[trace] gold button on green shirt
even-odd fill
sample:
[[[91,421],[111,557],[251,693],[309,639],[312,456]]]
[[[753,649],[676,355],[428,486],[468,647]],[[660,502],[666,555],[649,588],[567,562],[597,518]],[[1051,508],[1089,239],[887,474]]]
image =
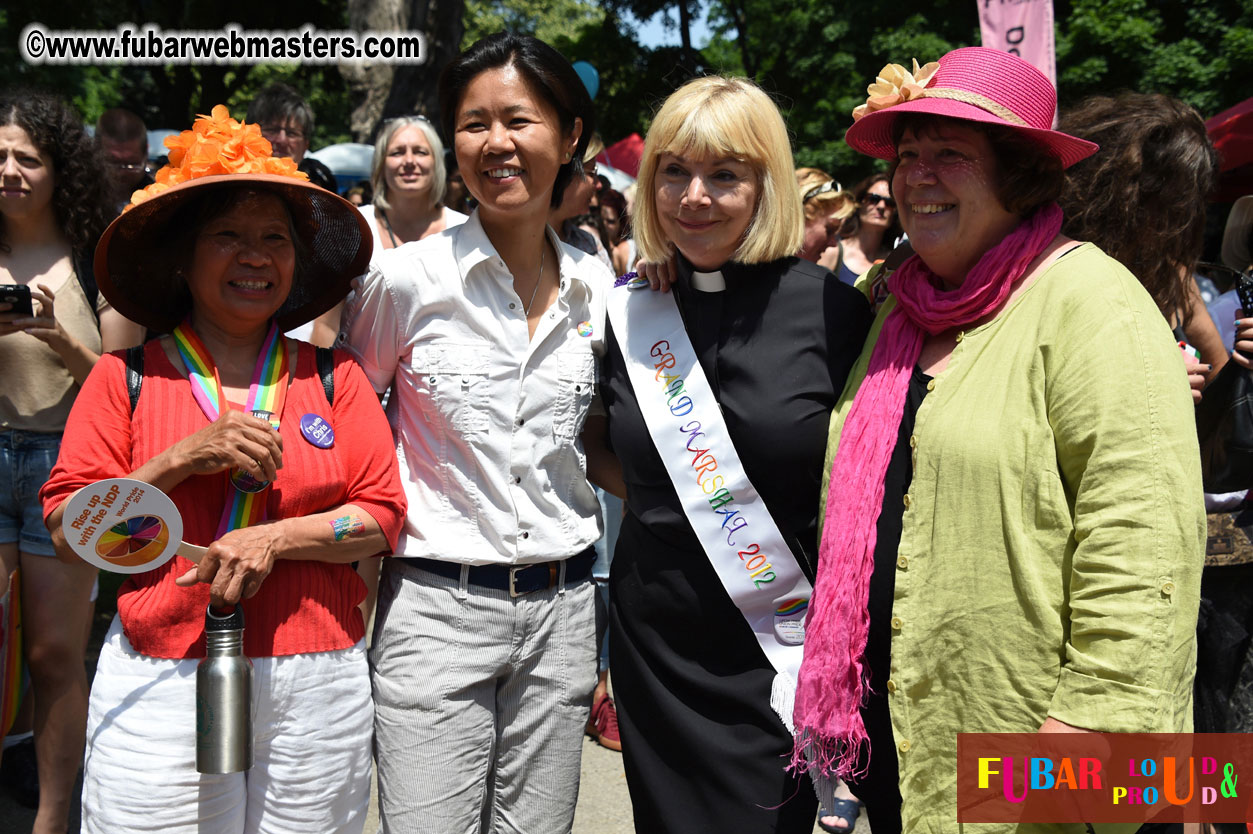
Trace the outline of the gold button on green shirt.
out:
[[[956,815],[956,744],[958,732],[1034,732],[1049,716],[1078,727],[1111,732],[1190,731],[1199,587],[1205,538],[1205,519],[1193,408],[1180,351],[1149,295],[1125,268],[1088,243],[1059,259],[990,323],[966,330],[917,413],[913,439],[914,465],[895,566],[889,704],[898,759],[905,832],[959,831]],[[827,468],[885,318],[896,302],[886,301],[833,416]],[[1083,831],[1083,826],[971,826],[968,831]]]

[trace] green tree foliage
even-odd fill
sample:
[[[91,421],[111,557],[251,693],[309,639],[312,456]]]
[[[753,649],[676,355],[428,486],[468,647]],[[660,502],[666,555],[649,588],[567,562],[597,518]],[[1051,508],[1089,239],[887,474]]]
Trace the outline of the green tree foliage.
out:
[[[347,138],[348,105],[345,87],[334,65],[177,65],[33,66],[24,62],[18,49],[20,32],[30,23],[40,22],[50,30],[111,30],[123,22],[152,23],[164,30],[218,30],[233,21],[253,30],[292,30],[308,22],[319,29],[338,30],[346,28],[346,6],[339,0],[273,0],[265,5],[234,0],[211,4],[186,0],[157,4],[136,0],[98,0],[92,3],[49,4],[40,0],[8,0],[0,14],[0,64],[6,84],[22,83],[54,89],[74,103],[90,124],[107,108],[124,106],[140,114],[150,128],[186,129],[197,113],[206,113],[216,103],[227,103],[235,117],[242,118],[253,95],[271,81],[287,81],[307,96],[318,117],[314,148]]]
[[[558,38],[551,43],[572,61],[584,60],[596,67],[599,77],[599,91],[595,100],[598,131],[608,146],[633,132],[645,134],[653,114],[667,94],[691,76],[691,72],[683,68],[682,47],[661,47],[650,49],[640,44],[633,30],[610,12],[600,25],[587,25],[573,38]]]
[[[1245,70],[1253,59],[1253,0],[1209,0],[1205,2],[1161,2],[1146,0],[1063,0],[1057,8],[1058,87],[1063,106],[1089,95],[1104,94],[1123,89],[1171,94],[1189,102],[1207,118],[1253,95],[1253,79]]]
[[[819,0],[711,0],[717,36],[702,54],[719,71],[748,74],[777,97],[793,133],[798,164],[818,165],[849,183],[877,166],[844,146],[842,136],[851,122],[851,109],[865,100],[865,88],[884,64],[934,60],[950,49],[980,43],[976,0],[900,0],[889,8],[874,4],[835,4]],[[1241,70],[1253,61],[1253,0],[1055,0],[1059,98],[1063,107],[1088,95],[1127,89],[1164,92],[1185,99],[1208,117],[1253,95],[1253,78]]]
[[[680,40],[678,55],[681,65],[690,70],[695,68],[697,60],[691,39],[691,29],[693,21],[698,15],[702,4],[700,0],[607,0],[607,4],[614,14],[621,17],[624,12],[637,20],[646,21],[660,13],[667,26],[676,30]]]
[[[553,45],[571,61],[587,61],[597,68],[601,84],[595,101],[598,131],[608,145],[633,132],[645,132],[652,114],[665,95],[702,68],[696,51],[685,53],[682,47],[645,47],[626,17],[646,18],[667,7],[665,0],[608,0],[596,4],[588,0],[468,0],[466,7],[466,34],[462,45],[467,46],[482,36],[504,29],[532,34]],[[689,14],[697,5],[689,0]]]
[[[501,27],[536,34],[574,60],[587,60],[598,69],[602,85],[596,101],[602,135],[610,143],[633,131],[644,132],[660,100],[695,73],[718,71],[751,76],[777,98],[793,133],[798,163],[819,165],[849,184],[876,166],[843,145],[852,108],[865,100],[865,89],[885,62],[931,61],[951,48],[979,43],[977,0],[902,0],[890,5],[816,0],[466,0],[464,45]],[[336,67],[312,65],[31,67],[17,52],[20,31],[35,20],[55,29],[109,29],[122,21],[153,22],[166,29],[216,29],[233,20],[251,29],[293,29],[306,22],[323,29],[345,28],[348,8],[342,0],[270,0],[266,5],[229,0],[213,4],[183,0],[155,5],[145,0],[97,0],[93,3],[50,4],[41,0],[7,0],[0,12],[0,63],[6,84],[24,82],[50,86],[71,98],[91,121],[110,106],[131,106],[153,127],[186,127],[195,114],[223,101],[240,117],[255,92],[274,79],[290,82],[308,96],[320,117],[314,147],[347,138],[352,103]],[[1127,89],[1160,91],[1182,97],[1208,116],[1252,96],[1253,0],[1055,0],[1060,100],[1064,106],[1087,95]],[[665,11],[682,31],[704,4],[716,34],[704,50],[643,46],[628,21]]]
[[[886,62],[908,64],[915,56],[922,64],[955,47],[978,42],[978,23],[973,0],[902,0],[892,5],[891,15],[875,4],[835,4],[818,0],[801,0],[785,3],[774,0],[716,0],[711,17],[717,34],[704,54],[719,71],[748,74],[774,96],[784,113],[793,136],[797,164],[821,167],[848,184],[874,169],[876,164],[850,150],[842,141],[854,107],[865,101],[865,89]]]
[[[463,50],[486,35],[505,30],[532,35],[550,44],[575,39],[585,27],[598,27],[606,17],[604,11],[598,6],[583,0],[472,0],[465,5],[465,33],[462,43]]]

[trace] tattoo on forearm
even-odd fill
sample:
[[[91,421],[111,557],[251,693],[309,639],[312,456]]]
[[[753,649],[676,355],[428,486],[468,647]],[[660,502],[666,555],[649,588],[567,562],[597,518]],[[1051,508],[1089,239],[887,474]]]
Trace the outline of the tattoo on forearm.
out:
[[[365,532],[365,526],[363,520],[357,514],[353,514],[334,519],[330,523],[334,536],[335,541],[342,541],[348,537],[360,535]]]

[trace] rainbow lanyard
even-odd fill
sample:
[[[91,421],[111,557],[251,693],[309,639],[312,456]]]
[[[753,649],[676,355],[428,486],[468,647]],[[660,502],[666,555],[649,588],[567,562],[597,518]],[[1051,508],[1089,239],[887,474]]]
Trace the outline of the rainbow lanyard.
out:
[[[272,321],[255,368],[245,409],[249,413],[257,411],[269,412],[272,428],[278,429],[288,382],[288,354],[285,339]],[[211,422],[218,419],[224,407],[229,409],[230,405],[223,393],[217,369],[211,356],[188,322],[184,321],[172,331],[175,342],[186,369],[195,399]],[[234,485],[228,489],[233,494],[229,499],[218,528],[218,538],[230,530],[253,525],[265,519],[269,485],[259,491],[247,492]],[[238,477],[232,474],[232,484]]]

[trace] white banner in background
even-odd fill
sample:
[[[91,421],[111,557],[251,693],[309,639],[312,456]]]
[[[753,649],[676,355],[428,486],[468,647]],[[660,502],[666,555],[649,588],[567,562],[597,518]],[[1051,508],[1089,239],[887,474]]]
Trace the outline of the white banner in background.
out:
[[[1023,58],[1044,73],[1056,88],[1056,74],[1053,5],[1052,0],[977,0],[983,46],[1009,52]]]

